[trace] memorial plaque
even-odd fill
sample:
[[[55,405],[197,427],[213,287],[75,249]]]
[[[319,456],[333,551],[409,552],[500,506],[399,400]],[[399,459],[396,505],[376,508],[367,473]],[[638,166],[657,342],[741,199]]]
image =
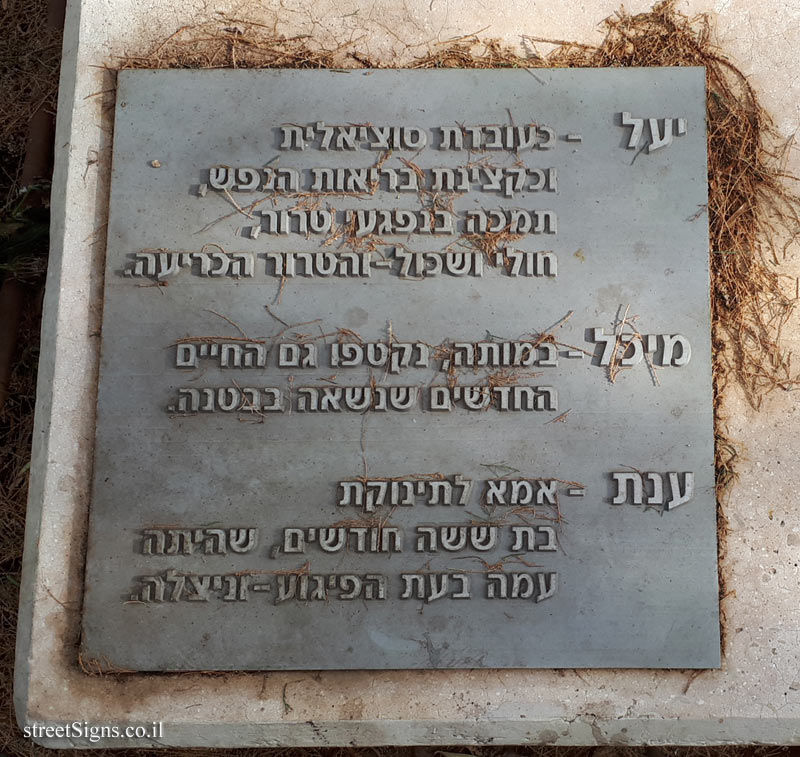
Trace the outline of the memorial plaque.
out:
[[[704,69],[593,70],[301,71],[123,71],[117,92],[94,473],[83,617],[83,657],[128,670],[458,668],[491,667],[715,667],[720,664],[709,307]]]

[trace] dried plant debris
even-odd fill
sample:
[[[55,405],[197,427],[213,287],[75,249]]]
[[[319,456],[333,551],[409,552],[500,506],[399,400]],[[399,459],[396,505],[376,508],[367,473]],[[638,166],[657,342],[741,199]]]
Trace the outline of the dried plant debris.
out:
[[[341,63],[341,53],[348,45],[327,52],[315,45],[309,35],[285,36],[276,32],[277,22],[274,26],[233,18],[221,17],[216,20],[182,27],[144,54],[124,56],[114,68],[181,69],[238,68],[334,68]]]

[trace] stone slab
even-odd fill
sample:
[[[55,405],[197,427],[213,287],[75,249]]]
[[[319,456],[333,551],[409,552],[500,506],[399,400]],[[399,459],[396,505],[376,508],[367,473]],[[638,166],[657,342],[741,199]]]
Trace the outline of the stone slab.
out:
[[[129,670],[585,667],[717,667],[719,645],[707,245],[704,68],[502,71],[124,71],[118,78],[90,532],[83,611],[82,658]],[[512,237],[488,253],[474,246],[502,230]],[[353,213],[354,235],[340,236]],[[436,192],[439,211],[423,207]]]
[[[122,55],[146,51],[167,32],[205,17],[202,3],[116,0],[113,11],[95,0],[69,3],[60,94],[53,218],[17,650],[15,702],[19,723],[65,724],[91,715],[97,722],[140,725],[164,719],[163,738],[136,746],[315,746],[399,744],[660,744],[797,743],[800,730],[800,697],[794,680],[800,667],[799,614],[796,598],[799,526],[791,497],[798,478],[793,452],[800,424],[792,394],[773,394],[756,414],[731,387],[722,400],[730,434],[742,455],[739,478],[721,512],[728,525],[721,545],[723,658],[722,669],[695,676],[686,671],[589,670],[351,671],[260,673],[89,676],[76,664],[93,445],[107,198],[109,193],[112,106],[100,93],[114,87],[104,70]],[[597,21],[617,11],[616,2],[503,3],[487,19],[483,3],[467,1],[459,4],[411,0],[399,5],[299,0],[290,11],[276,2],[235,8],[288,35],[312,34],[331,50],[351,40],[353,49],[392,65],[403,65],[437,41],[472,33],[490,23],[482,33],[516,45],[522,32],[552,38],[600,39]],[[795,52],[800,42],[797,8],[777,2],[755,7],[745,0],[720,3],[680,2],[678,8],[686,13],[717,12],[718,41],[747,74],[784,133],[793,132],[800,117],[800,83]],[[117,738],[91,742],[74,736],[39,739],[51,747],[123,745]],[[783,332],[789,348],[798,351],[798,325],[795,317]],[[633,13],[648,10],[650,3],[638,0],[627,6]],[[790,153],[788,168],[797,171],[797,160]],[[781,270],[798,274],[794,261]]]

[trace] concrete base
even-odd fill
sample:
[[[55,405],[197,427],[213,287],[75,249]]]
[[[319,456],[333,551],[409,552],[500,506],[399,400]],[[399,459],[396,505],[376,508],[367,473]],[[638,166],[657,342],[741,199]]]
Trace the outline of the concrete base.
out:
[[[724,513],[730,523],[720,567],[728,591],[722,603],[725,644],[723,669],[699,674],[674,671],[482,671],[261,673],[91,676],[82,671],[77,658],[84,547],[92,453],[110,145],[109,77],[102,69],[121,54],[145,51],[153,41],[201,17],[205,5],[189,0],[117,0],[112,7],[95,0],[69,5],[65,35],[53,197],[51,257],[46,302],[17,653],[16,704],[20,724],[150,725],[153,720],[164,721],[159,739],[60,737],[36,739],[50,746],[238,746],[426,744],[641,744],[800,743],[800,608],[796,599],[800,560],[800,521],[794,499],[800,478],[795,451],[800,425],[793,394],[773,395],[756,415],[733,389],[724,403],[733,441],[746,457]],[[397,65],[425,51],[428,42],[476,32],[517,44],[522,33],[566,39],[598,40],[596,22],[617,10],[617,0],[543,0],[534,4],[517,0],[489,6],[479,0],[412,0],[395,4],[357,0],[298,0],[288,9],[277,2],[263,3],[258,12],[267,21],[275,11],[283,34],[311,33],[329,46],[351,39],[370,57]],[[678,7],[685,12],[717,11],[719,41],[751,78],[784,133],[794,133],[800,118],[800,72],[794,54],[800,47],[800,10],[774,1],[756,7],[747,0],[721,0],[715,5],[693,0]],[[786,331],[789,350],[800,349],[800,323],[796,317]],[[649,3],[638,0],[627,7],[634,12],[646,10]],[[235,7],[223,1],[216,10]],[[237,4],[236,15],[249,15]]]

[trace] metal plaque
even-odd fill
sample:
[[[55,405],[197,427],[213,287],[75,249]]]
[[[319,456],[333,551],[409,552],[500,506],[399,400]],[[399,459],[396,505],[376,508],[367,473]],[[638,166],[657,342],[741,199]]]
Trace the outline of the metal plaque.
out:
[[[111,669],[148,670],[641,667],[702,668],[720,665],[709,302],[704,72],[703,68],[589,70],[123,71],[117,94],[94,470],[83,616],[82,657]]]

